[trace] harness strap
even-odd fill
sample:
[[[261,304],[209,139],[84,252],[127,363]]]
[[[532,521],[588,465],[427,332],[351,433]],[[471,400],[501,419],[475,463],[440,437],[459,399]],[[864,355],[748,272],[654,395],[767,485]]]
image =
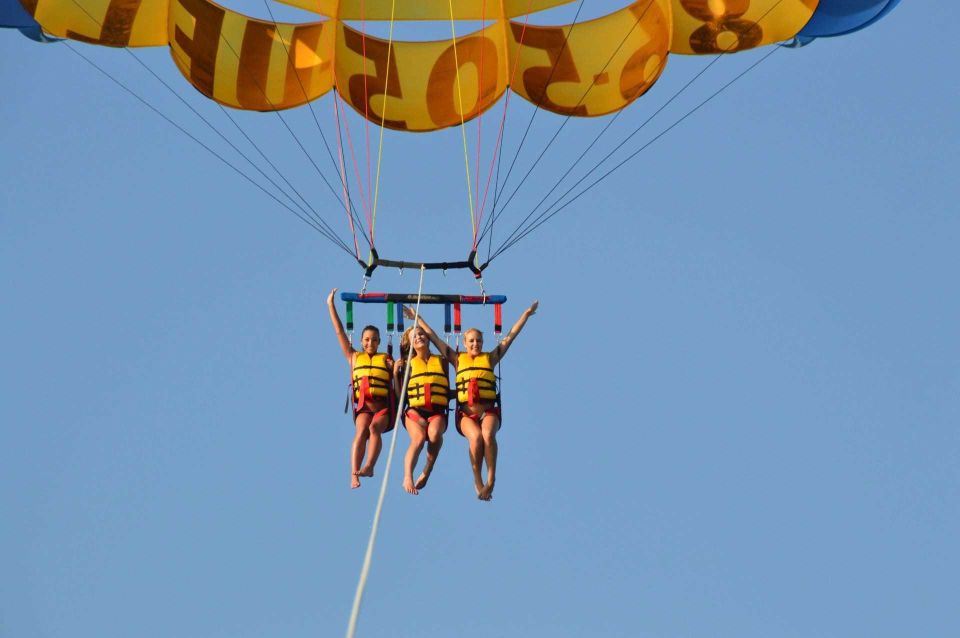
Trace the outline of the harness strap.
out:
[[[359,396],[357,402],[357,410],[361,410],[365,406],[366,400],[372,396],[370,390],[369,377],[365,376],[360,378],[359,389],[358,388]]]

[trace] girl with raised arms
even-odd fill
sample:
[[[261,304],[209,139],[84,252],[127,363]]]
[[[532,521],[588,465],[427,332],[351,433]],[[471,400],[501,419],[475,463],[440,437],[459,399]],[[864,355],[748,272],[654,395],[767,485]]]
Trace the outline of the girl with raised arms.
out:
[[[456,370],[457,410],[455,422],[458,432],[468,440],[470,462],[478,498],[485,501],[491,500],[495,484],[498,447],[496,435],[501,425],[499,408],[496,404],[497,394],[495,368],[525,325],[528,319],[536,313],[539,304],[536,300],[521,316],[495,349],[488,352],[483,352],[483,333],[474,327],[464,333],[465,352],[458,353],[438,336],[421,316],[418,320],[419,326],[445,359],[453,362]],[[405,308],[405,314],[410,320],[415,317],[411,308]],[[481,470],[486,462],[486,481]]]
[[[449,361],[445,358],[431,353],[429,340],[423,327],[412,327],[403,334],[400,345],[402,358],[396,362],[394,370],[398,397],[401,393],[406,359],[410,356],[410,371],[407,387],[407,401],[404,416],[404,425],[410,437],[410,444],[405,456],[403,487],[410,494],[417,495],[426,485],[443,444],[443,437],[448,425],[447,416],[450,396],[449,379]],[[426,463],[417,480],[413,481],[413,472],[425,443],[427,447]]]
[[[351,468],[351,488],[360,488],[360,477],[373,477],[375,464],[382,448],[382,434],[393,429],[393,422],[391,418],[393,374],[394,362],[388,354],[379,352],[380,340],[379,328],[371,325],[365,326],[361,334],[361,351],[355,350],[347,337],[336,309],[334,300],[337,289],[331,291],[327,301],[331,320],[341,348],[350,365],[351,372],[354,421],[356,431],[350,452]]]

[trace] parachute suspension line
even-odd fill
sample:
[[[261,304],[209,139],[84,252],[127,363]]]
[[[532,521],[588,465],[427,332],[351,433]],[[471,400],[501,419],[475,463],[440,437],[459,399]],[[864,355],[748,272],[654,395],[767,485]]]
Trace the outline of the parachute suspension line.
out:
[[[504,107],[500,123],[493,156],[492,156],[483,198],[480,209],[482,218],[485,210],[495,164],[497,169],[497,179],[499,183],[499,174],[505,126],[512,91],[508,90],[504,101]],[[528,0],[523,27],[520,36],[519,48],[509,80],[509,85],[513,86],[519,65],[520,56],[525,42],[525,36],[529,21],[533,0]],[[489,262],[492,244],[492,234],[493,220],[489,223],[490,237],[488,248],[487,261]],[[477,250],[478,241],[474,241],[473,250]],[[501,7],[504,5],[501,0]]]
[[[370,200],[372,187],[371,170],[370,126],[369,109],[369,96],[368,83],[369,77],[367,73],[367,59],[366,36],[367,26],[365,8],[365,0],[361,0],[361,37],[363,60],[364,90],[364,112],[365,116],[364,120],[366,155],[366,189],[368,194],[367,199],[368,209],[367,213],[368,219],[368,226],[372,227],[372,213]],[[371,233],[371,243],[373,238]]]
[[[338,136],[340,132],[340,126],[341,118],[339,114],[341,109],[343,113],[342,120],[350,152],[351,159],[357,183],[357,188],[360,194],[361,201],[367,221],[368,228],[371,222],[369,199],[365,193],[353,142],[349,126],[349,121],[347,108],[337,109],[337,105],[344,100],[340,99],[339,84],[334,92],[334,102],[337,113]],[[338,137],[338,143],[342,154],[342,139]]]
[[[312,212],[312,217],[322,224],[326,223],[319,214],[276,166],[264,153],[256,143],[230,114],[224,106],[217,103],[217,105],[225,116],[231,121],[240,133],[260,155],[260,156],[274,171],[297,196],[304,206]],[[272,183],[274,182],[268,177],[267,179]],[[293,202],[289,195],[286,196]],[[260,169],[253,165],[258,171]],[[299,204],[298,208],[303,209]]]
[[[517,242],[513,240],[517,233],[521,234],[517,241],[556,214],[559,210],[551,212],[558,204],[601,166],[670,104],[691,86],[736,45],[735,41],[719,53],[702,69],[611,151],[598,162],[558,199],[539,215],[524,230],[523,227],[543,202],[559,185],[619,116],[622,111],[618,112],[607,125],[548,193],[501,244],[493,256],[488,256],[487,263]],[[683,116],[629,157],[627,161],[646,148],[746,74],[769,57],[772,53],[768,53],[696,107]],[[560,211],[584,194],[622,165],[622,162],[611,171],[561,207]],[[779,0],[757,19],[757,25],[779,6],[784,0]],[[661,69],[666,62],[665,58],[661,63]]]
[[[280,114],[279,110],[272,111],[283,125],[313,167],[324,183],[340,204],[345,204],[331,184],[284,117]],[[264,99],[272,108],[276,108],[257,77],[251,74],[241,63],[241,57],[221,32],[220,39],[227,47],[238,61],[239,67],[244,73],[247,79],[253,82]],[[319,132],[328,156],[336,173],[338,169],[328,142],[311,103],[307,100],[307,104]],[[289,50],[284,42],[284,47],[287,54],[288,65],[293,66]],[[297,78],[305,98],[306,93],[298,74],[294,73]],[[350,204],[351,215],[356,215],[354,207]],[[275,28],[280,29],[274,19]],[[268,12],[271,9],[267,5]]]
[[[385,467],[366,552],[357,587],[346,633],[346,638],[354,638],[362,599],[369,573],[377,534],[385,497],[386,489],[398,436],[394,434],[391,439]],[[406,398],[408,385],[413,357],[408,352],[403,378],[401,395],[398,402],[398,406],[402,406]],[[425,268],[421,265],[418,293],[414,312],[415,316],[412,325],[416,327],[419,317],[420,303],[422,295]],[[394,432],[398,431],[403,415],[398,408],[394,428]]]
[[[291,196],[271,178],[215,126],[152,69],[147,65],[133,52],[125,46],[124,51],[129,55],[145,70],[185,106],[212,131],[226,143],[252,167],[282,194],[286,197],[306,215],[310,217],[325,229],[328,237],[335,237],[342,247],[346,248],[346,244],[333,229],[312,207],[307,207],[314,212],[312,216],[295,202]],[[259,148],[249,138],[233,118],[228,116],[233,123],[259,152]],[[281,178],[285,179],[281,173],[277,171]],[[268,164],[273,165],[268,159]],[[225,112],[221,105],[221,111]]]
[[[384,126],[387,116],[387,108],[389,103],[390,81],[390,74],[392,59],[396,0],[391,0],[391,10],[388,41],[383,103],[381,120],[375,186],[370,230],[371,246],[375,245],[375,226],[378,209],[381,171],[384,137]],[[373,259],[372,251],[369,259]]]
[[[542,102],[548,88],[559,64],[554,64],[546,81],[543,90],[538,98],[534,111],[530,119],[512,160],[506,176],[502,185],[505,190],[517,161],[537,115],[541,110],[539,102]],[[570,36],[576,27],[584,4],[584,0],[580,0],[573,20],[564,38],[563,44],[558,54],[558,59],[566,52]],[[493,215],[496,211],[500,196],[502,194],[501,185],[498,183],[495,189],[494,201],[492,207]]]
[[[278,185],[228,139],[211,123],[177,93],[168,83],[163,80],[128,48],[124,47],[125,51],[143,68],[149,73],[214,132],[219,136],[282,194],[287,198],[315,223],[311,223],[225,159],[173,121],[103,69],[75,50],[71,50],[146,106],[203,147],[282,206],[288,209],[349,254],[349,249],[346,244],[317,211],[304,202],[313,214],[309,216],[303,207],[298,206],[291,196]],[[228,116],[231,121],[274,170],[302,200],[303,198],[270,160],[264,154],[233,118]],[[103,25],[76,0],[72,0],[73,4],[102,29]],[[340,200],[321,172],[321,176],[336,199]],[[239,60],[240,59],[221,33],[221,38]],[[270,102],[262,88],[255,80],[256,85],[268,102]],[[226,112],[221,105],[221,111]]]
[[[648,0],[647,4],[610,56],[573,108],[575,109],[581,106],[584,101],[596,85],[597,81],[604,73],[639,25],[654,2],[654,0]],[[568,114],[522,178],[507,200],[500,208],[497,217],[501,216],[556,140],[572,118],[573,114]],[[606,131],[623,111],[619,110],[587,149],[586,153],[592,146],[596,144]],[[657,73],[661,71],[666,62],[666,56],[664,56]],[[529,218],[532,213],[517,226],[522,226]],[[567,175],[563,176],[561,182]]]
[[[475,187],[476,191],[474,207],[477,212],[477,218],[473,230],[473,238],[474,236],[473,248],[475,251],[476,245],[476,239],[482,217],[482,210],[480,207],[480,186],[481,182],[480,175],[482,143],[482,123],[484,111],[481,106],[484,64],[484,47],[480,46],[480,51],[478,85],[478,109],[476,155],[476,160],[475,164],[476,168]],[[485,38],[486,24],[486,8],[487,0],[483,0],[481,14],[481,39]]]
[[[453,44],[454,60],[456,71],[456,82],[461,123],[461,129],[465,166],[467,195],[473,239],[475,244],[478,230],[475,219],[469,160],[469,152],[465,125],[465,119],[460,69],[453,8],[453,0],[448,0],[451,30]],[[478,93],[478,104],[481,97]]]
[[[311,100],[309,99],[298,70],[292,59],[292,56],[285,40],[281,37],[277,37],[284,49],[287,59],[288,68],[296,78],[302,94],[326,149],[335,170],[337,168],[326,138]],[[275,18],[268,0],[263,0],[265,6],[273,24],[275,29],[275,33],[279,36],[280,27]],[[346,180],[346,176],[343,174],[342,178],[345,183],[345,188],[349,191],[349,184]],[[221,38],[229,47],[229,44],[221,33]],[[261,92],[268,101],[265,91],[261,88]],[[239,64],[241,58],[237,56]],[[231,50],[236,54],[231,45]],[[291,42],[294,40],[291,35]]]
[[[340,249],[345,251],[349,255],[350,251],[339,237],[330,234],[313,220],[292,208],[245,173],[216,151],[174,121],[166,115],[89,58],[72,46],[68,41],[62,43],[71,51],[146,107],[158,116],[201,147],[280,205],[295,215],[302,221],[325,237]]]
[[[217,104],[223,114],[229,119],[242,135],[260,155],[273,169],[294,193],[298,195],[306,207],[302,206],[285,190],[254,162],[221,131],[188,102],[171,86],[161,78],[137,56],[127,48],[123,49],[135,59],[137,63],[149,73],[200,120],[238,154],[255,170],[304,214],[309,216],[331,233],[336,235],[335,231],[329,226],[316,210],[312,208],[286,178],[266,156],[256,143],[250,138],[239,124],[226,110],[222,105]]]
[[[151,75],[214,133],[229,146],[255,170],[305,214],[310,215],[307,211],[296,203],[291,196],[270,177],[210,121],[188,102],[170,85],[128,48],[123,49],[129,55],[146,71]],[[312,218],[329,232],[336,235],[335,231],[328,225],[316,211],[307,205],[313,213]],[[259,147],[250,140],[238,123],[220,106],[221,110],[241,132],[259,152]],[[283,178],[282,174],[278,171],[279,175]],[[269,165],[274,165],[267,160]]]
[[[510,248],[595,187],[610,176],[711,101],[740,79],[758,66],[779,50],[781,47],[773,47],[769,52],[682,116],[665,129],[648,141],[578,193],[571,199],[558,207],[561,201],[611,156],[613,151],[602,160],[572,187],[552,204],[531,224],[520,234],[512,240],[499,248],[494,254],[495,258]],[[639,127],[634,133],[640,130]]]
[[[339,165],[343,187],[343,193],[346,205],[346,212],[354,243],[355,251],[355,256],[359,262],[360,256],[356,230],[354,223],[353,217],[350,213],[350,200],[345,173],[344,158],[339,111],[338,89],[335,87],[333,100],[337,129],[337,142]],[[362,188],[360,188],[361,192],[362,197]]]

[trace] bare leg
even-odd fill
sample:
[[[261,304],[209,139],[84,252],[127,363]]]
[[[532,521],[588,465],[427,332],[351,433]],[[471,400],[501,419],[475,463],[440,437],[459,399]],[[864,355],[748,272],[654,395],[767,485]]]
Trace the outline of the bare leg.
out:
[[[443,443],[443,435],[447,425],[445,416],[429,420],[427,431],[428,440],[426,462],[423,471],[413,487],[418,490],[423,489],[426,485],[429,478],[432,472]]]
[[[414,419],[406,416],[405,420],[407,432],[410,435],[411,441],[405,456],[403,487],[410,494],[417,495],[418,491],[413,482],[413,471],[425,442],[427,438],[426,425],[425,421],[421,426],[422,419]]]
[[[495,484],[498,447],[496,436],[500,424],[499,417],[493,414],[488,414],[483,419],[481,428],[484,445],[484,457],[487,467],[487,480],[479,495],[480,500],[491,501]]]
[[[367,446],[367,462],[359,472],[359,476],[368,477],[374,477],[374,467],[377,461],[382,448],[382,435],[388,424],[389,418],[389,414],[383,414],[373,418],[369,427],[369,440]]]
[[[361,464],[362,464],[369,434],[369,427],[373,415],[366,413],[356,415],[355,424],[356,431],[351,450],[351,488],[354,489],[360,487],[359,477]]]
[[[460,428],[465,437],[468,441],[470,462],[475,484],[475,490],[479,498],[484,485],[481,475],[481,469],[484,456],[484,444],[480,426],[470,417],[462,416],[460,422]]]

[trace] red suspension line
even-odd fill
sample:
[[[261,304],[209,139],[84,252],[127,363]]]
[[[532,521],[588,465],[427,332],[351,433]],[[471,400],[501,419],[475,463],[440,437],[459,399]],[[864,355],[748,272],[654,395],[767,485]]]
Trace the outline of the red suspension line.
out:
[[[362,30],[361,34],[363,58],[364,92],[365,137],[367,173],[367,192],[372,193],[373,185],[371,167],[372,159],[371,155],[370,138],[369,100],[368,85],[366,39],[366,37],[365,0],[361,0],[361,24]],[[368,215],[372,235],[372,214],[368,205]]]
[[[372,220],[371,205],[369,200],[369,196],[365,196],[361,177],[349,126],[349,121],[344,108],[344,126],[345,130],[355,175],[357,180],[361,198],[366,214],[368,226],[371,231],[371,243],[373,243],[372,228]]]
[[[479,206],[480,204],[480,169],[482,145],[482,124],[483,114],[482,95],[484,63],[484,47],[480,46],[480,53],[477,104],[478,111],[477,136],[477,148],[476,167],[475,188],[476,192],[475,199],[475,207],[478,212],[474,228],[474,247],[476,247],[476,243],[482,211]],[[485,36],[486,24],[486,0],[483,0],[482,6],[481,27],[481,42]]]
[[[360,260],[359,244],[357,238],[356,230],[351,212],[349,188],[347,188],[344,159],[340,121],[337,79],[334,72],[334,106],[337,129],[337,145],[339,164],[345,207],[349,225],[354,240],[356,258]]]

